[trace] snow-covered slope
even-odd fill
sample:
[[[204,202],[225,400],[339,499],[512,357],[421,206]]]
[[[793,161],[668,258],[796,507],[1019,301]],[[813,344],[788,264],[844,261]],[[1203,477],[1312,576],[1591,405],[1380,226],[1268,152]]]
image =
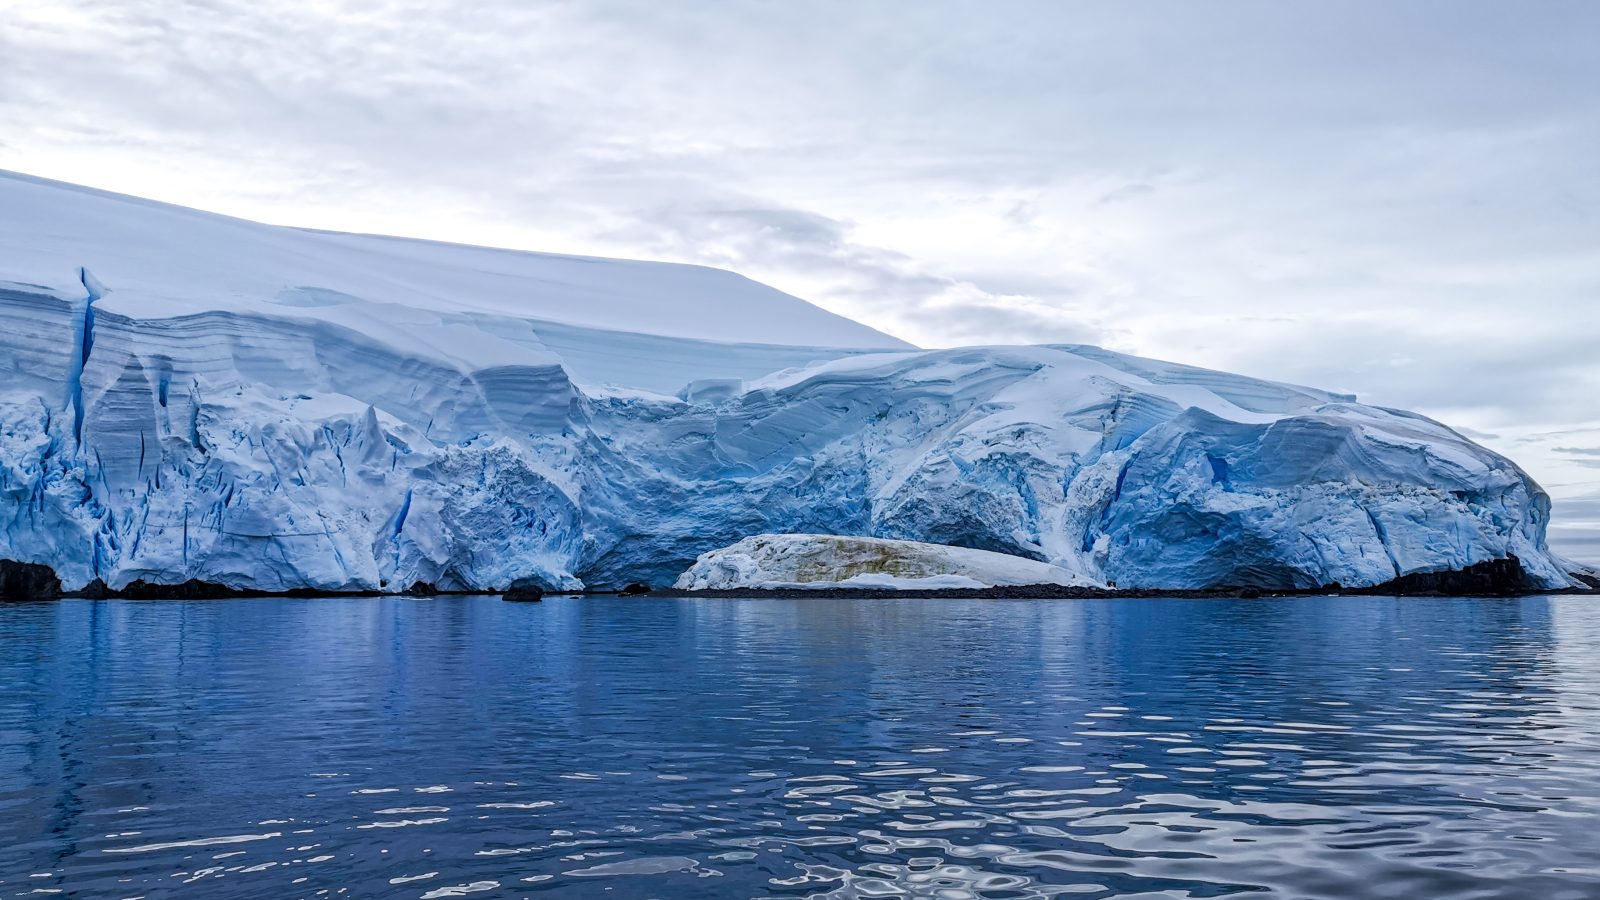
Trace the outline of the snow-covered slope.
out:
[[[94,313],[137,334],[198,315],[211,335],[246,342],[260,329],[304,331],[346,350],[338,335],[353,331],[383,345],[383,355],[402,363],[416,358],[466,371],[559,356],[576,381],[674,391],[692,377],[744,378],[838,354],[838,350],[908,348],[906,343],[731,272],[694,266],[510,251],[377,236],[328,233],[266,225],[0,171],[0,278],[75,304],[85,296],[81,269],[108,287]]]
[[[964,588],[1046,584],[1091,587],[1101,586],[1080,575],[1042,562],[995,552],[912,541],[871,538],[789,534],[752,536],[733,545],[704,553],[673,585],[682,590],[760,589],[885,588],[900,590]]]
[[[982,348],[925,352],[732,274],[691,267],[549,256],[270,227],[17,176],[0,176],[0,558],[50,564],[66,583],[205,580],[266,589],[403,589],[419,581],[457,588],[505,586],[522,577],[561,587],[669,581],[701,553],[759,533],[829,533],[930,541],[1032,557],[1092,580],[1151,587],[1360,585],[1516,555],[1540,585],[1566,583],[1543,541],[1549,499],[1511,463],[1420,416],[1359,405],[1351,398],[1080,347]]]

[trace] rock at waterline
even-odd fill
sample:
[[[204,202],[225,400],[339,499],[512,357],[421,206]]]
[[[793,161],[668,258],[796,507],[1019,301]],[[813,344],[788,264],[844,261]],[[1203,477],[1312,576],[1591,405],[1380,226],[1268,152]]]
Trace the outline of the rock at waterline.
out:
[[[517,602],[537,602],[542,600],[544,593],[539,586],[526,584],[524,585],[514,585],[502,594],[502,600]]]
[[[52,569],[44,565],[16,562],[9,560],[0,560],[0,599],[9,600],[51,599],[61,595],[61,582]]]

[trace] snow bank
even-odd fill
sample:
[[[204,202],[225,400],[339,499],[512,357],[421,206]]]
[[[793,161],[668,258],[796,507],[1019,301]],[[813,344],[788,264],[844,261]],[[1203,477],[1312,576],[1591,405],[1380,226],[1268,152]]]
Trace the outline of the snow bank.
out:
[[[881,588],[915,590],[1049,584],[1076,586],[1101,586],[1077,574],[1045,563],[999,553],[911,541],[868,538],[792,534],[754,536],[702,555],[673,585],[683,590],[818,588]]]

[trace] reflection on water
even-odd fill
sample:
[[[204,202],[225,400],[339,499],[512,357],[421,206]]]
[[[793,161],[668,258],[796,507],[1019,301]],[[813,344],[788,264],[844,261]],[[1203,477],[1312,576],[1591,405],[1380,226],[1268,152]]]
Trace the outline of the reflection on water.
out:
[[[827,897],[1033,898],[1272,896],[1586,898],[1600,895],[1600,604],[1580,597],[1514,600],[1333,598],[1257,601],[947,601],[555,599],[529,605],[484,598],[15,603],[0,608],[0,897]]]

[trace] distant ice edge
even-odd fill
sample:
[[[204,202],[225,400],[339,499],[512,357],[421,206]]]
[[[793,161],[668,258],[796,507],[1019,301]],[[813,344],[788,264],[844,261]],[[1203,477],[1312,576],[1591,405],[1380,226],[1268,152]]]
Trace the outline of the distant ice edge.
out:
[[[481,367],[324,317],[224,309],[172,316],[133,316],[84,271],[81,289],[0,283],[0,558],[50,565],[67,588],[196,579],[238,588],[401,591],[420,581],[446,589],[500,589],[522,579],[559,589],[669,583],[702,553],[760,533],[817,533],[905,539],[987,550],[1043,561],[1092,583],[1151,588],[1366,586],[1411,573],[1451,570],[1516,555],[1538,588],[1572,584],[1545,544],[1549,497],[1515,465],[1426,417],[1359,404],[1344,396],[1078,347],[997,347],[852,355],[674,396],[578,383],[555,351],[497,354]]]

